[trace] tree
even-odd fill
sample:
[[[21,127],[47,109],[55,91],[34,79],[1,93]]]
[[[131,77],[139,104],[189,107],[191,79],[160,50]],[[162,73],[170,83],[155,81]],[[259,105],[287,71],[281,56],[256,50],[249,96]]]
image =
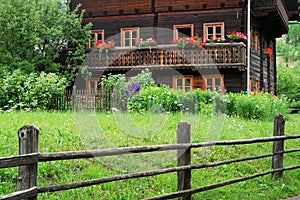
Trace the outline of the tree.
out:
[[[39,72],[53,72],[63,74],[67,79],[71,81],[75,78],[76,72],[85,55],[85,48],[90,32],[91,24],[82,26],[83,13],[79,14],[79,7],[72,11],[70,11],[69,7],[64,5],[61,0],[4,0],[0,2],[0,70],[5,65],[7,70],[12,71],[16,69],[21,69],[24,73]]]
[[[278,87],[278,94],[287,96],[291,101],[300,101],[300,80],[299,67],[297,67],[293,69],[286,67],[281,64],[279,64],[278,67],[277,75]]]

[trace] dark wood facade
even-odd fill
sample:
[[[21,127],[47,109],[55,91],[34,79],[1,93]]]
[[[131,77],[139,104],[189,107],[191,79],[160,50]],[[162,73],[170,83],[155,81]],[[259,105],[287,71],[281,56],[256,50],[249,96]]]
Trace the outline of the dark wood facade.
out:
[[[176,1],[164,0],[83,0],[73,0],[71,6],[73,8],[80,3],[85,11],[84,23],[93,22],[93,30],[102,31],[105,42],[112,39],[116,42],[116,49],[104,54],[93,49],[84,64],[94,71],[92,79],[97,80],[103,73],[129,73],[133,74],[144,68],[151,68],[157,82],[167,84],[175,88],[174,84],[179,76],[188,77],[192,88],[208,89],[208,83],[214,75],[221,78],[222,91],[235,92],[246,90],[247,84],[246,51],[246,45],[242,43],[229,43],[208,44],[201,49],[184,49],[184,53],[179,49],[174,49],[174,45],[170,45],[170,41],[177,38],[181,31],[189,36],[193,36],[197,33],[201,36],[207,37],[210,30],[214,35],[216,31],[225,38],[227,33],[234,30],[245,33],[247,29],[247,1],[237,0],[180,0]],[[251,33],[248,37],[251,41],[251,63],[250,67],[251,85],[251,90],[260,90],[276,93],[276,38],[280,37],[288,32],[288,20],[295,18],[295,11],[294,4],[298,5],[297,0],[257,0],[252,2],[251,13]],[[119,47],[125,45],[122,30],[138,30],[137,38],[158,38],[158,44],[154,47],[138,48],[131,44],[127,47]],[[273,54],[270,58],[264,58],[263,49],[268,47],[272,48]],[[238,51],[232,50],[238,47]],[[88,88],[93,86],[85,86]]]

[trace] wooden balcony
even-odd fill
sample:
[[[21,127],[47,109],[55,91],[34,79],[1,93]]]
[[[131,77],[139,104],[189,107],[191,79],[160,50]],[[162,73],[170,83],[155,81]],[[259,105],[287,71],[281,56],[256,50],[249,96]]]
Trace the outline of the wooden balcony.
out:
[[[153,47],[117,47],[113,50],[107,52],[103,51],[102,52],[98,49],[93,49],[83,64],[89,66],[89,69],[121,70],[126,70],[136,68],[159,68],[168,67],[177,69],[182,68],[191,68],[195,69],[204,68],[237,68],[242,71],[245,70],[246,64],[246,45],[243,43],[215,43],[213,44],[207,44],[201,48],[181,48],[176,45],[160,45]]]
[[[264,28],[265,27],[267,27],[266,30],[270,30],[270,34],[274,34],[276,36],[274,37],[279,37],[283,34],[287,33],[288,29],[288,22],[289,18],[287,9],[284,1],[282,0],[257,0],[253,2],[252,7],[253,12],[256,17],[260,17],[262,20]]]

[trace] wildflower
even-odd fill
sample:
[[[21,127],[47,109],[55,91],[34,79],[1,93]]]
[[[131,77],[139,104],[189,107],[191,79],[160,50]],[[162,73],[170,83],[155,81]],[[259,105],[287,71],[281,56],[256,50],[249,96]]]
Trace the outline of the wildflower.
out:
[[[133,81],[131,85],[128,85],[127,90],[126,88],[125,92],[127,96],[131,96],[134,95],[134,94],[139,92],[140,90],[140,85],[138,83],[134,82]]]

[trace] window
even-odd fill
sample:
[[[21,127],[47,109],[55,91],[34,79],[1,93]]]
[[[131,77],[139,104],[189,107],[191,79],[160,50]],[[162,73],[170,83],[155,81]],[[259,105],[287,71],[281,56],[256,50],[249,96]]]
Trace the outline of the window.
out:
[[[174,76],[173,79],[173,88],[179,90],[181,90],[187,92],[191,90],[192,88],[192,83],[193,77],[191,76]]]
[[[205,75],[207,76],[203,76],[204,78],[206,90],[214,91],[219,92],[224,92],[224,79],[223,75]]]
[[[121,28],[121,46],[134,46],[135,40],[138,39],[139,39],[139,28]]]
[[[173,28],[173,39],[175,40],[179,38],[180,37],[193,37],[194,35],[194,25],[192,24],[186,24],[184,25],[174,25]]]
[[[205,23],[203,28],[204,32],[204,37],[208,39],[213,36],[216,37],[218,37],[225,38],[224,33],[224,22],[221,22],[217,23]]]
[[[97,40],[105,41],[104,40],[104,30],[92,30],[91,33],[91,37],[89,39],[88,43],[87,48],[90,48],[94,46],[94,42]]]
[[[97,92],[97,88],[99,81],[99,79],[94,78],[86,80],[86,88],[87,92],[91,94],[95,94]]]

